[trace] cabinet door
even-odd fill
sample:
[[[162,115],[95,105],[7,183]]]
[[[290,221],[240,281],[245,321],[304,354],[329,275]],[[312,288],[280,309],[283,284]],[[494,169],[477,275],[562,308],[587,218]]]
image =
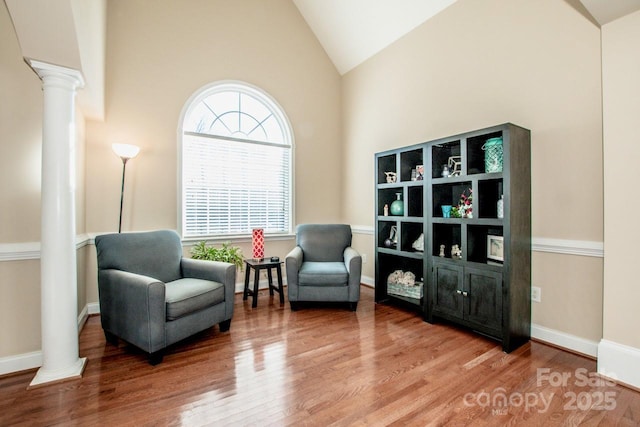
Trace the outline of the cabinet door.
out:
[[[485,271],[480,269],[470,268],[465,268],[464,275],[464,288],[466,292],[464,312],[467,320],[478,325],[478,327],[488,332],[493,331],[499,332],[502,327],[502,273],[493,271]]]
[[[451,318],[457,318],[461,319],[463,316],[463,298],[462,294],[463,272],[462,267],[441,263],[434,263],[433,272],[434,295],[433,302],[433,314],[444,316]]]

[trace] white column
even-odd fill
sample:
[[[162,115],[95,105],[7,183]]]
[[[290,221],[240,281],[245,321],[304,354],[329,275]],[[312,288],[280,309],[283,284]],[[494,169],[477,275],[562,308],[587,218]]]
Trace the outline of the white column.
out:
[[[30,60],[30,65],[42,80],[44,101],[43,120],[41,214],[41,322],[43,363],[29,387],[52,382],[81,377],[87,359],[79,357],[77,310],[77,292],[75,226],[75,100],[76,90],[85,84],[79,71]]]

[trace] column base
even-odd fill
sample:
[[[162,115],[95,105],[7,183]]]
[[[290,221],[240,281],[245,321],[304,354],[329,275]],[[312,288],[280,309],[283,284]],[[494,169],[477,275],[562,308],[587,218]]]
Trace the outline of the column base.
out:
[[[44,371],[43,366],[39,369],[34,378],[27,388],[30,389],[61,382],[73,380],[81,378],[87,362],[87,358],[79,358],[72,366],[66,369],[50,372]]]

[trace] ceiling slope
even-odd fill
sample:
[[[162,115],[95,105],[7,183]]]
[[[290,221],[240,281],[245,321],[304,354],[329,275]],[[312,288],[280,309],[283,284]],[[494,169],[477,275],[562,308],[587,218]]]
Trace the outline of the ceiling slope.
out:
[[[458,0],[322,0],[293,0],[295,4],[323,47],[341,75],[343,75],[397,40]],[[564,0],[577,9],[587,10],[595,24],[600,26],[640,9],[640,0]]]
[[[295,4],[304,18],[335,65],[339,73],[343,75],[458,0],[375,0],[294,0]]]
[[[106,39],[106,0],[5,0],[24,58],[60,66],[80,71],[84,75],[85,87],[78,92],[78,105],[87,118],[102,119],[104,115],[104,79]]]
[[[601,26],[628,14],[640,10],[640,0],[580,0],[583,5],[587,8],[589,12]]]

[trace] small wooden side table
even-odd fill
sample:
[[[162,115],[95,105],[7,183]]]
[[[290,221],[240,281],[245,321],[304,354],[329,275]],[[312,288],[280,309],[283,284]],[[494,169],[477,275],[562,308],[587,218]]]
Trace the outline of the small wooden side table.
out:
[[[252,259],[245,259],[245,279],[243,296],[243,300],[247,299],[250,294],[253,297],[252,308],[256,308],[257,306],[260,270],[266,269],[267,271],[270,295],[274,295],[274,290],[279,293],[280,304],[284,304],[283,284],[281,267],[282,261],[270,261],[270,258],[266,258],[261,261],[256,261]],[[249,289],[250,271],[252,268],[254,271],[254,283],[253,290]],[[276,269],[278,281],[278,285],[277,287],[273,285],[272,269]]]

